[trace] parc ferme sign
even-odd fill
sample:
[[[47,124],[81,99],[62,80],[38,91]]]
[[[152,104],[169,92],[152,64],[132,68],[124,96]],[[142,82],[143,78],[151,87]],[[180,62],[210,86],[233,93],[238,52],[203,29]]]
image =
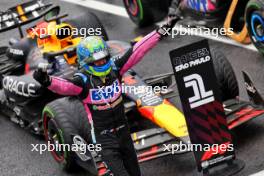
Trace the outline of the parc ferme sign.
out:
[[[228,145],[233,143],[231,137],[227,124],[217,82],[209,47],[207,39],[202,41],[170,51],[170,56],[181,101],[188,128],[190,139],[192,144],[199,144],[202,146],[210,146],[209,150],[195,151],[194,152],[197,165],[199,171],[211,168],[217,164],[222,163],[228,160],[234,159],[235,157],[234,151],[230,151],[222,148],[222,146],[228,147]],[[221,149],[217,150],[216,146],[221,146]]]

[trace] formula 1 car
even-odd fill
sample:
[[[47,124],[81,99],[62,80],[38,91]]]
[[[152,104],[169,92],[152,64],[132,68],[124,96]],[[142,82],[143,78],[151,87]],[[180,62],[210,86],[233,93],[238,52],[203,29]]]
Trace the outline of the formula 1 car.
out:
[[[169,73],[148,77],[141,77],[131,69],[123,77],[123,82],[125,87],[133,86],[137,87],[142,86],[168,86],[167,92],[161,92],[157,95],[151,90],[138,94],[133,91],[124,93],[125,101],[125,109],[131,130],[131,134],[137,154],[139,162],[143,162],[168,155],[173,154],[182,154],[188,152],[188,149],[179,151],[172,151],[172,144],[176,144],[183,143],[190,144],[185,118],[181,111],[168,100],[176,96],[173,87],[175,85],[172,80],[173,73]],[[64,97],[48,103],[44,108],[43,113],[43,120],[44,134],[47,141],[53,144],[60,143],[58,144],[82,145],[91,144],[91,134],[86,132],[90,130],[85,111],[80,101],[74,97]],[[238,87],[235,75],[230,64],[222,54],[212,49],[212,55],[217,78],[217,82],[220,86],[221,97],[224,102],[223,106],[227,117],[228,128],[231,130],[255,118],[264,116],[264,109],[255,103],[256,98],[250,94],[254,101],[254,103],[244,101],[238,98]],[[108,171],[107,166],[101,159],[99,153],[92,151],[86,151],[86,153],[80,153],[81,149],[78,151],[51,151],[55,160],[66,168],[70,170],[80,166],[95,175],[105,175]],[[118,41],[107,41],[111,49],[111,54],[117,59],[130,48],[129,44]],[[247,87],[247,90],[253,90],[252,83],[248,81],[246,73],[244,73]],[[135,119],[137,113],[140,115],[141,119]],[[144,124],[149,121],[152,122],[152,126]]]
[[[95,15],[89,12],[87,12],[76,17],[62,21],[63,18],[67,17],[67,14],[59,15],[61,7],[34,0],[29,2],[17,5],[0,14],[1,24],[0,32],[4,32],[16,28],[20,30],[21,39],[11,38],[9,42],[10,46],[0,47],[0,80],[4,82],[0,85],[1,90],[1,103],[5,102],[5,94],[2,94],[4,89],[7,89],[10,94],[19,95],[18,100],[10,95],[10,100],[16,102],[13,104],[9,104],[11,111],[10,113],[16,112],[18,117],[11,115],[11,120],[26,128],[31,129],[34,133],[38,134],[42,133],[40,128],[39,128],[37,116],[41,116],[41,111],[36,103],[38,101],[44,103],[56,98],[58,97],[54,95],[45,97],[46,93],[45,91],[40,90],[40,85],[35,82],[31,77],[30,72],[36,69],[39,63],[50,63],[53,67],[53,71],[51,74],[59,75],[63,77],[68,77],[76,68],[76,60],[77,58],[75,48],[83,36],[90,35],[86,31],[96,30],[100,29],[100,34],[105,40],[109,39],[103,26]],[[22,26],[41,18],[44,17],[44,21],[39,21],[37,24],[26,29],[27,36],[23,37],[23,33]],[[87,29],[84,33],[74,33],[74,27],[76,30],[83,28]],[[19,106],[20,102],[22,107],[28,107],[23,109]],[[43,94],[45,98],[38,96]],[[33,96],[34,101],[30,101]],[[5,112],[9,113],[8,108]],[[8,75],[13,75],[9,77]]]
[[[90,144],[91,138],[89,131],[90,126],[87,120],[85,111],[79,100],[74,97],[60,97],[43,88],[32,78],[31,74],[19,76],[4,76],[2,82],[3,88],[0,93],[1,97],[1,107],[13,121],[30,130],[35,133],[44,134],[45,138],[49,143],[56,144]],[[124,96],[126,101],[125,106],[130,123],[132,131],[131,137],[133,138],[139,161],[142,162],[167,155],[171,154],[171,151],[165,150],[164,144],[174,144],[180,142],[189,143],[188,134],[185,119],[181,111],[166,99],[174,95],[169,91],[173,85],[171,79],[172,73],[164,74],[145,78],[141,78],[138,74],[131,70],[124,75],[123,81],[126,86],[148,86],[150,85],[169,86],[168,92],[161,92],[161,94],[155,94],[152,92],[143,92],[140,94],[130,92]],[[238,94],[238,88],[235,76],[229,63],[221,53],[212,51],[215,62],[214,62],[221,90],[222,99],[225,100],[225,108],[228,119],[229,128],[232,129],[258,116],[262,116],[264,111],[260,111],[250,103],[235,99]],[[92,173],[102,175],[108,172],[107,167],[96,152],[87,152],[83,155],[80,150],[75,152],[65,151],[51,151],[55,160],[69,170],[80,166]],[[128,43],[117,41],[108,41],[113,58],[117,59],[131,47]],[[60,76],[66,78],[73,74],[75,69],[68,64],[61,70],[56,65],[49,68],[50,74]],[[131,114],[137,112],[142,116],[151,121],[155,124],[154,128],[146,127],[134,119],[135,115],[131,118]],[[67,51],[61,52],[49,53],[49,55],[57,56],[65,54]],[[174,152],[176,154],[188,152],[187,150]],[[61,57],[55,58],[61,62]],[[133,128],[135,122],[137,129]]]
[[[36,66],[28,63],[36,59],[43,54],[43,57],[50,57],[44,53],[53,52],[59,52],[63,50],[69,50],[67,54],[65,54],[65,58],[68,64],[73,65],[75,64],[76,58],[75,51],[70,52],[71,48],[76,46],[83,36],[96,35],[102,36],[105,40],[109,40],[104,28],[97,17],[92,13],[89,12],[81,13],[77,16],[65,19],[69,14],[64,14],[60,15],[60,7],[50,4],[46,4],[43,2],[34,0],[29,2],[21,4],[11,8],[4,12],[0,13],[0,33],[16,28],[19,29],[21,39],[10,38],[9,42],[10,46],[6,46],[0,47],[1,52],[0,59],[0,74],[20,74],[25,73],[34,68],[29,68],[29,65],[36,68]],[[43,16],[44,20],[39,21],[34,25],[25,29],[26,36],[24,37],[22,26],[42,18]]]
[[[145,26],[160,21],[167,16],[172,1],[177,5],[180,13],[184,18],[180,23],[185,26],[189,26],[193,27],[197,26],[218,27],[224,27],[226,32],[233,28],[233,32],[227,35],[236,41],[246,44],[252,42],[261,53],[264,53],[263,40],[264,40],[263,33],[263,8],[264,0],[230,0],[224,1],[218,0],[214,1],[208,0],[199,1],[195,0],[155,0],[150,2],[146,0],[123,0],[124,5],[131,20],[139,26]]]
[[[10,72],[6,72],[0,75],[1,84],[0,97],[0,109],[4,113],[14,122],[36,134],[44,134],[45,138],[49,143],[56,144],[76,144],[78,145],[91,143],[90,126],[80,101],[75,97],[61,97],[40,86],[32,77],[31,71],[41,64],[49,63],[48,71],[52,75],[68,78],[75,72],[76,68],[74,64],[71,66],[67,59],[67,55],[73,55],[74,46],[57,51],[46,51],[41,54],[36,54],[35,59],[29,57],[25,58],[25,62],[26,74],[22,74]],[[125,95],[125,109],[130,122],[132,135],[140,163],[141,162],[171,154],[171,151],[166,151],[163,144],[170,144],[182,142],[189,143],[189,139],[185,119],[181,111],[172,104],[167,98],[173,97],[174,93],[170,91],[173,87],[172,78],[173,73],[167,73],[150,77],[142,78],[132,70],[124,74],[123,81],[126,86],[169,86],[168,92],[160,92],[160,94],[156,94],[152,91],[144,92],[137,94],[133,91]],[[253,104],[236,99],[238,95],[238,85],[233,71],[229,63],[221,53],[212,50],[219,85],[221,88],[221,95],[225,105],[226,114],[228,115],[228,119],[229,128],[232,129],[258,116],[262,116],[264,112],[258,109]],[[99,154],[91,151],[84,154],[79,151],[51,151],[55,160],[69,170],[80,166],[86,169],[93,174],[97,174],[102,175],[108,172],[107,167],[101,159]],[[131,47],[129,43],[118,41],[108,41],[112,58],[117,59]],[[133,113],[137,112],[142,116],[151,121],[155,126],[150,127],[138,122]],[[183,153],[189,151],[179,151],[174,153]],[[3,56],[6,50],[2,50]],[[40,45],[45,45],[45,42]]]

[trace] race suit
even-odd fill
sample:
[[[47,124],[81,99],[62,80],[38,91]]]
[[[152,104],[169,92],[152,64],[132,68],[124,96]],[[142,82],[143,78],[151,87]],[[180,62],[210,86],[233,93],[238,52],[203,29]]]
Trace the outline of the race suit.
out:
[[[121,80],[122,75],[141,60],[146,53],[157,44],[161,37],[161,35],[157,31],[153,31],[136,44],[119,59],[112,63],[112,71],[106,77],[104,83],[100,78],[81,71],[75,74],[73,78],[69,80],[62,79],[57,77],[51,77],[51,84],[47,87],[52,91],[61,95],[74,96],[78,96],[82,101],[87,113],[87,118],[92,128],[91,133],[93,142],[103,145],[101,154],[103,160],[114,175],[121,176],[141,176],[140,171],[132,139],[131,139],[130,134],[125,116],[123,101],[122,99]]]

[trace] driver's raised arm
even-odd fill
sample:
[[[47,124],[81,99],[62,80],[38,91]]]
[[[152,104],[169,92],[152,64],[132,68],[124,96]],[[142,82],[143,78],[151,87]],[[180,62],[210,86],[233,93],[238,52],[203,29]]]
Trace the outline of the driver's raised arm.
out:
[[[126,53],[123,57],[115,62],[116,65],[119,70],[120,75],[122,75],[131,68],[139,62],[144,57],[146,53],[152,49],[160,40],[163,36],[166,36],[170,33],[168,33],[178,20],[178,17],[174,17],[173,19],[169,18],[167,24],[164,25],[156,30],[152,32],[147,35],[133,46],[133,49],[132,49]]]
[[[41,71],[43,70],[37,69],[34,73],[33,75],[34,79],[38,81],[41,85],[46,87],[53,92],[61,95],[70,96],[80,95],[82,93],[84,84],[82,78],[79,76],[75,76],[71,79],[63,79],[59,77],[48,76],[47,72],[45,72]]]
[[[55,93],[62,95],[71,96],[80,95],[83,89],[83,81],[79,76],[75,76],[71,79],[64,79],[57,77],[50,76],[50,84],[47,88]]]
[[[145,37],[135,44],[130,54],[132,54],[129,56],[125,54],[116,64],[119,69],[120,67],[120,72],[119,70],[120,75],[122,75],[128,70],[138,63],[143,58],[145,54],[157,44],[161,37],[161,33],[160,35],[157,31],[154,31],[149,34],[145,36]],[[123,65],[119,65],[118,63],[122,62]]]

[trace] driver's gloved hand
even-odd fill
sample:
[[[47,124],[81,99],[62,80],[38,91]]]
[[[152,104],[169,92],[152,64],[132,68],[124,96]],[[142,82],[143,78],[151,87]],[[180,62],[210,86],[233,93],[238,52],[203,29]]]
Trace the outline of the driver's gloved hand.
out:
[[[159,28],[158,27],[157,32],[161,34],[162,36],[166,36],[170,34],[169,33],[175,25],[182,17],[180,15],[179,4],[180,6],[180,0],[173,0],[169,9],[169,12],[167,18],[167,23],[163,25]]]
[[[174,16],[169,17],[168,15],[167,21],[168,22],[157,29],[157,32],[163,36],[168,36],[170,33],[172,29],[175,25],[180,19],[180,17],[176,15]]]
[[[177,16],[175,15],[179,16],[180,14],[180,6],[181,0],[173,0],[171,3],[171,4],[169,8],[168,17]]]
[[[43,86],[48,87],[51,83],[50,76],[46,73],[48,72],[45,72],[41,69],[39,68],[35,70],[33,74],[33,78],[37,81]]]

